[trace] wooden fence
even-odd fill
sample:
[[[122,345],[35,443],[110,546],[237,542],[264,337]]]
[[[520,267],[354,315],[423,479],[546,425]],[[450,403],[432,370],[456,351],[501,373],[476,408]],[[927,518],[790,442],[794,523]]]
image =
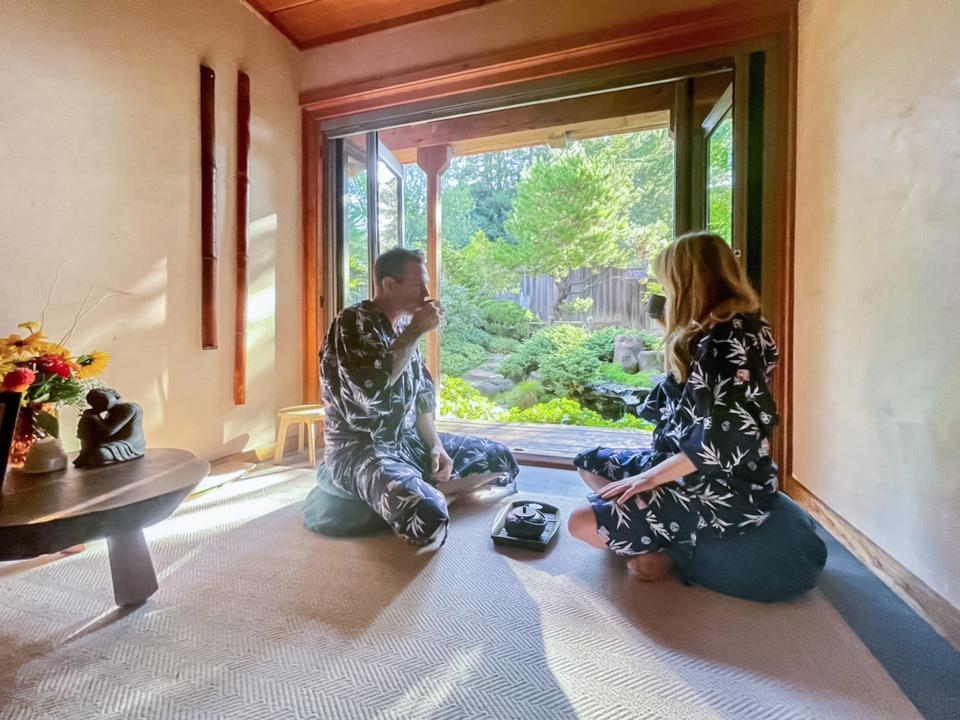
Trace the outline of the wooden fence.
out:
[[[591,310],[585,313],[566,314],[561,318],[552,318],[557,286],[551,277],[522,275],[519,293],[505,293],[499,297],[517,302],[534,313],[545,323],[561,321],[585,325],[589,330],[610,326],[619,326],[637,329],[653,329],[654,322],[647,317],[644,299],[644,282],[647,276],[643,270],[607,268],[595,275],[586,270],[575,271],[572,278],[580,290],[571,294],[567,300],[588,297],[594,300]]]

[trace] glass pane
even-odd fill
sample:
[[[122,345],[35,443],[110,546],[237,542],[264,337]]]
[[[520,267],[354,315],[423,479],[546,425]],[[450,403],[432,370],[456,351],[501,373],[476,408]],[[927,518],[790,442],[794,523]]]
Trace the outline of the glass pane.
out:
[[[400,245],[398,212],[399,206],[399,180],[382,160],[378,165],[378,205],[380,252],[384,252]]]
[[[729,245],[732,241],[732,221],[733,207],[732,186],[733,164],[733,118],[728,114],[716,127],[708,139],[708,176],[707,180],[708,230],[724,238]]]
[[[427,251],[426,244],[426,174],[414,163],[403,165],[403,173],[405,228],[405,247],[420,250],[425,256]]]
[[[359,154],[351,151],[351,144],[365,143],[362,136],[356,139],[352,138],[345,141],[346,160],[345,164],[344,203],[346,269],[345,286],[347,290],[347,305],[354,304],[369,297],[369,264],[367,208],[367,174],[365,162]]]

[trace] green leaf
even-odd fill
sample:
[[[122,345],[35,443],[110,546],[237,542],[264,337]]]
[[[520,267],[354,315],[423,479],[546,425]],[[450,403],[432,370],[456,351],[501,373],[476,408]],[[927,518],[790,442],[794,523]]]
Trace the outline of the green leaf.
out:
[[[57,418],[53,415],[45,411],[41,411],[36,418],[36,424],[45,432],[52,437],[59,438],[59,423]]]

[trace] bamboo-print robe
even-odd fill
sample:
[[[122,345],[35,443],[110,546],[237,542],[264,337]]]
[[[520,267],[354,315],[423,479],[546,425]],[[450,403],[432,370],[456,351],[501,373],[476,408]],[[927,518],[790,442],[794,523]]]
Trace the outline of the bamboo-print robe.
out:
[[[669,375],[653,390],[638,414],[655,424],[652,449],[630,450],[599,448],[578,454],[573,464],[613,481],[639,474],[681,451],[696,465],[696,471],[678,481],[641,493],[620,507],[593,494],[588,497],[597,519],[598,533],[612,551],[622,555],[637,555],[675,545],[693,547],[699,535],[710,533],[720,535],[739,534],[764,523],[778,488],[777,469],[769,454],[769,437],[779,418],[768,384],[779,355],[768,325],[757,316],[741,314],[726,322],[717,324],[696,341],[688,380],[681,385]]]
[[[397,534],[418,545],[431,541],[448,522],[446,501],[431,480],[430,455],[415,425],[418,414],[435,412],[436,402],[433,382],[418,351],[393,384],[388,380],[393,368],[391,350],[399,332],[373,302],[365,301],[343,310],[330,326],[321,351],[322,392],[325,405],[325,461],[334,485],[361,498],[381,516]],[[439,433],[444,449],[453,461],[453,478],[478,474],[499,473],[496,484],[510,484],[519,468],[506,446],[486,439]]]

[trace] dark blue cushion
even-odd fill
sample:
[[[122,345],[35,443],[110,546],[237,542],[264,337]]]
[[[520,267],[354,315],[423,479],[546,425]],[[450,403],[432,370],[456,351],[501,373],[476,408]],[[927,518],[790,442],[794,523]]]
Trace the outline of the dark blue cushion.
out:
[[[723,538],[709,536],[698,539],[694,552],[670,551],[681,577],[687,582],[700,585],[725,594],[750,600],[766,602],[785,600],[799,595],[813,587],[827,559],[826,545],[816,533],[813,519],[790,498],[781,493],[777,497],[770,517],[758,528],[742,535]]]
[[[350,494],[332,484],[325,464],[321,463],[317,469],[317,486],[311,489],[305,501],[303,512],[304,522],[308,529],[328,536],[345,537],[366,535],[386,529],[387,523],[358,497]]]

